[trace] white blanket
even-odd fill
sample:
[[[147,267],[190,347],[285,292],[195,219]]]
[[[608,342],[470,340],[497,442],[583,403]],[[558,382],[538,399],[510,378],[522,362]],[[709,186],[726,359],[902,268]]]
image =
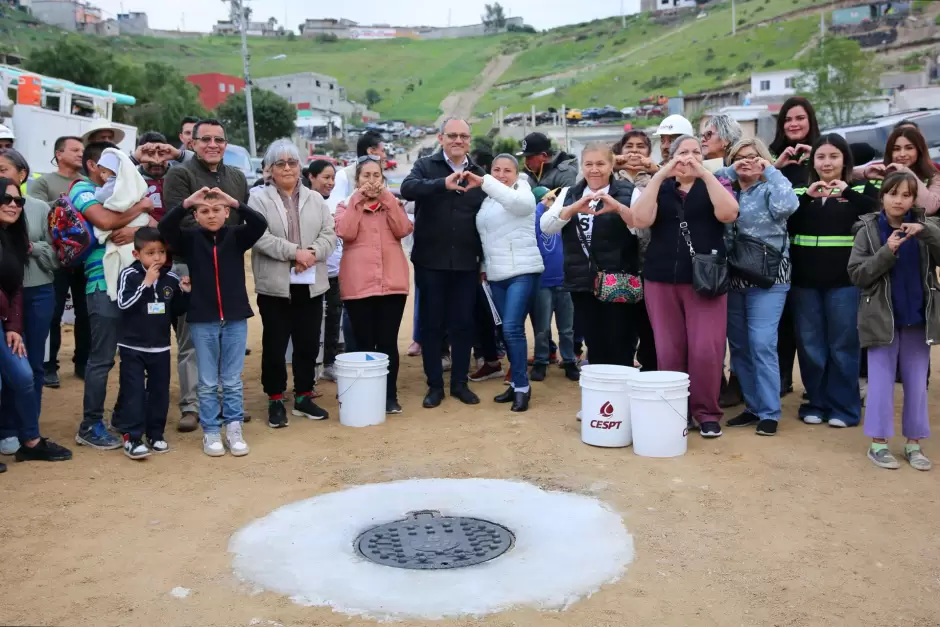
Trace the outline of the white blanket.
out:
[[[114,148],[106,148],[104,153],[116,153],[120,163],[113,194],[104,203],[104,208],[108,210],[123,213],[132,207],[145,197],[148,187],[143,178],[128,156]],[[119,277],[122,270],[134,263],[133,244],[118,245],[109,240],[111,231],[100,231],[96,229],[95,233],[99,242],[106,245],[105,254],[102,261],[108,294],[112,301],[116,301]],[[149,214],[142,214],[128,224],[128,228],[146,226],[149,222]]]

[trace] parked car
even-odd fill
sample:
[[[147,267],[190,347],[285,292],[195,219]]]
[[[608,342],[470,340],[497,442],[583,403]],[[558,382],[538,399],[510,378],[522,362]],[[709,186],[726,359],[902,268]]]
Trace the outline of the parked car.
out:
[[[240,169],[245,176],[247,181],[251,182],[260,177],[260,174],[256,174],[256,170],[249,152],[246,148],[236,145],[228,144],[223,154],[223,164]]]
[[[391,158],[387,158],[385,162],[385,169],[388,170],[392,170],[396,168],[398,164],[396,160]]]
[[[324,160],[328,161],[333,164],[337,167],[345,167],[346,163],[343,161],[335,158],[328,155],[318,154],[313,154],[308,157],[307,165],[317,160]]]
[[[583,116],[582,115],[582,111],[578,109],[569,109],[566,114],[567,120],[572,121],[581,120]]]
[[[260,178],[263,176],[263,159],[255,157],[256,158],[251,158],[251,162],[254,169],[255,177]]]
[[[637,111],[637,107],[625,107],[621,109],[621,113],[626,117],[632,117],[636,115]]]

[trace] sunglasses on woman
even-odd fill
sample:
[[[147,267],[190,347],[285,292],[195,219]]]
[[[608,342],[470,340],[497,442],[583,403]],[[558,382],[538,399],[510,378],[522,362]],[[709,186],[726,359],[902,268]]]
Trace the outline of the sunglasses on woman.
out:
[[[24,197],[14,196],[8,194],[0,195],[0,206],[5,206],[11,204],[15,204],[17,207],[22,208],[25,206],[26,200]]]

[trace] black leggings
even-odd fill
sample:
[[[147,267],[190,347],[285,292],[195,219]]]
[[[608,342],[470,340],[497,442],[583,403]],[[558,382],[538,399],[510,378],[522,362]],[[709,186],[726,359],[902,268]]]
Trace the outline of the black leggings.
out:
[[[320,331],[322,316],[323,296],[310,297],[308,285],[290,285],[290,299],[258,294],[257,302],[263,325],[262,338],[262,359],[261,378],[264,391],[269,397],[285,393],[287,384],[286,350],[289,342],[293,341],[292,366],[295,395],[312,392],[314,388],[317,356],[319,351]]]
[[[355,338],[355,344],[358,351],[377,351],[389,356],[389,373],[387,381],[387,400],[397,400],[397,380],[399,369],[398,335],[404,311],[407,295],[403,294],[377,296],[342,301],[349,315]]]
[[[584,330],[589,364],[599,364],[633,366],[637,342],[637,311],[643,304],[608,303],[600,301],[590,292],[571,292],[576,318],[580,318]]]

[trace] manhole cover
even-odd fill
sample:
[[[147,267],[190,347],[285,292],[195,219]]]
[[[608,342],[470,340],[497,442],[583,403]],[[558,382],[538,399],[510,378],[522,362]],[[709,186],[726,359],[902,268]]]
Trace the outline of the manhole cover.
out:
[[[447,569],[467,567],[489,561],[501,555],[511,548],[514,541],[514,535],[503,526],[489,521],[474,518],[442,516],[438,511],[411,511],[406,519],[377,526],[361,534],[355,541],[356,550],[364,557],[376,563],[397,568],[416,569]]]

